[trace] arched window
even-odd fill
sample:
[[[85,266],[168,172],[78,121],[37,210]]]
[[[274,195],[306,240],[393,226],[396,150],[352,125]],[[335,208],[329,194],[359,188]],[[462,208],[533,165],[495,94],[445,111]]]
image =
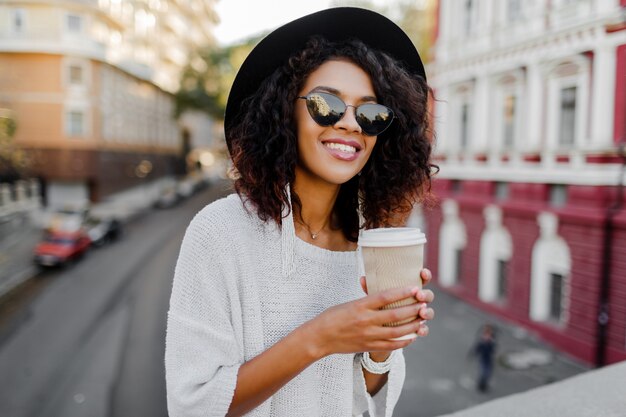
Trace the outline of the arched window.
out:
[[[532,254],[531,285],[530,312],[530,319],[537,321],[550,321],[560,324],[566,322],[568,318],[567,314],[569,303],[569,293],[571,265],[570,249],[564,239],[557,235],[558,219],[553,213],[543,213],[538,216],[538,222],[540,226],[540,237],[534,246]]]
[[[549,149],[566,150],[583,146],[588,135],[587,127],[588,123],[590,60],[580,54],[565,61],[559,61],[550,66],[548,72],[547,143]]]
[[[494,153],[498,153],[498,151],[506,151],[514,149],[521,139],[521,127],[523,119],[522,109],[524,108],[524,74],[522,70],[519,70],[500,75],[494,79],[494,87],[492,90],[492,98],[495,111],[491,120],[493,136],[493,140],[491,148]]]
[[[472,80],[453,86],[450,104],[450,146],[448,149],[453,150],[457,154],[463,154],[472,147],[472,134],[474,114],[474,83]]]
[[[509,263],[512,256],[512,240],[510,234],[502,224],[502,216],[501,209],[496,206],[487,206],[484,211],[487,226],[481,238],[480,253],[479,298],[483,301],[488,302],[492,302],[505,299],[508,285],[508,279]]]
[[[440,229],[439,244],[439,283],[443,286],[451,286],[456,284],[460,281],[462,273],[462,254],[467,242],[466,229],[458,214],[458,204],[453,200],[445,200],[442,205],[444,219]]]

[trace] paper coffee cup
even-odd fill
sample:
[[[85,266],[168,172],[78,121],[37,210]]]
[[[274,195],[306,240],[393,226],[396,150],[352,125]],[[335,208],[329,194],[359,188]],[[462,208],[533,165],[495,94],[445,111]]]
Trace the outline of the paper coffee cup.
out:
[[[411,286],[417,286],[421,288],[422,281],[419,273],[423,268],[423,257],[426,237],[418,228],[399,227],[397,228],[381,228],[364,230],[360,233],[358,244],[362,259],[369,294],[374,294],[388,289]],[[416,303],[418,302],[413,296],[382,307],[386,309],[395,308]],[[396,326],[407,323],[414,319],[410,319],[399,322],[386,324],[386,326]],[[415,337],[413,334],[397,339],[403,339]]]

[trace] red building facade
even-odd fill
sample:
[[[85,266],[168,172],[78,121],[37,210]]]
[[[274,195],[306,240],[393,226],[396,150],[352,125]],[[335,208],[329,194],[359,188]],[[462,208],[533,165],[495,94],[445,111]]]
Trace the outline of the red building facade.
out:
[[[439,5],[438,37],[430,81],[435,90],[436,160],[442,170],[433,184],[439,204],[424,213],[424,223],[429,239],[427,261],[442,288],[481,308],[526,327],[562,351],[591,364],[606,364],[626,359],[626,212],[620,196],[624,182],[626,98],[626,29],[623,0],[533,1],[506,1],[484,0],[457,2],[442,0]]]

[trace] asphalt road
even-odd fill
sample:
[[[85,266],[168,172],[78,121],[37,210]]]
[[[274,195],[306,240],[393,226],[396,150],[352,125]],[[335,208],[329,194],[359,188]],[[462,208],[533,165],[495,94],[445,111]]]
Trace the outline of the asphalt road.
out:
[[[68,269],[45,273],[35,279],[48,281],[38,296],[18,312],[8,326],[12,331],[0,339],[0,416],[23,417],[54,417],[166,416],[163,361],[166,315],[174,265],[186,226],[197,211],[224,192],[224,184],[198,194],[176,207],[166,210],[148,212],[140,216],[127,226],[123,238],[112,245],[93,250],[82,260]]]
[[[0,330],[0,416],[23,417],[118,417],[167,416],[165,397],[163,360],[166,316],[174,266],[185,228],[195,213],[207,203],[223,193],[225,186],[217,186],[198,194],[175,208],[145,213],[127,226],[122,240],[104,248],[94,250],[72,268],[47,273],[37,279],[46,280],[45,288],[15,315],[11,323],[11,332]],[[489,399],[528,389],[581,372],[584,368],[556,354],[521,330],[497,321],[439,291],[434,305],[438,317],[430,324],[431,336],[418,340],[406,349],[407,375],[403,393],[394,415],[399,417],[434,416],[465,408]],[[499,359],[515,356],[533,366],[523,370],[497,366],[492,390],[486,394],[478,394],[474,388],[475,363],[468,359],[467,353],[474,340],[478,327],[488,320],[499,325]]]

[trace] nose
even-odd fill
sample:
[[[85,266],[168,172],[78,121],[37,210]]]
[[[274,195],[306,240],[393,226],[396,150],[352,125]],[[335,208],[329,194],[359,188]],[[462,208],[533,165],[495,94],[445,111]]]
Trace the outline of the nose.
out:
[[[352,105],[346,105],[346,109],[343,115],[340,120],[335,123],[334,128],[341,129],[345,130],[349,132],[354,132],[361,133],[361,128],[357,122],[356,117],[356,107]]]

